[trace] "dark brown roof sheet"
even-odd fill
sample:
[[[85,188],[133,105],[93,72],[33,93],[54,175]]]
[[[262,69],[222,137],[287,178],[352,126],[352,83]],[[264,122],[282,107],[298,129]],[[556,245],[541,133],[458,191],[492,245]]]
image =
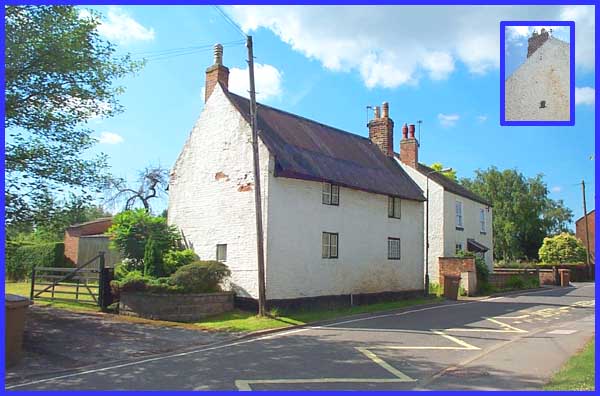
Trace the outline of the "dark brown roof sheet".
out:
[[[440,173],[430,173],[429,178],[440,185],[446,190],[458,195],[489,206],[493,206],[490,202],[481,197],[463,186]],[[418,164],[418,169],[422,174],[426,175],[434,169],[422,164]]]
[[[393,159],[386,156],[367,138],[350,133],[289,113],[258,103],[258,121],[259,135],[275,158],[275,176],[317,181],[324,181],[355,189],[413,200],[423,201],[424,197],[420,188]],[[249,123],[250,100],[228,92],[229,99]]]
[[[105,222],[113,220],[112,219],[112,217],[107,217],[103,218],[100,218],[93,220],[68,226],[67,229],[71,229],[78,228],[92,224]]]

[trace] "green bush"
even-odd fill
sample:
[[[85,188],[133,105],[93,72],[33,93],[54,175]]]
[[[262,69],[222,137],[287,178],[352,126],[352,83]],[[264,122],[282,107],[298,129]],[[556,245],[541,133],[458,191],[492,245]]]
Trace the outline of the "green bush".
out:
[[[230,271],[225,264],[217,261],[198,261],[181,267],[170,277],[172,285],[180,287],[185,293],[208,293],[221,291],[220,284],[226,277],[230,275]]]
[[[163,268],[165,275],[170,275],[182,266],[190,264],[195,261],[199,261],[200,259],[193,250],[189,249],[182,250],[171,250],[166,252],[163,257]]]
[[[153,238],[151,236],[147,242],[145,247],[144,262],[144,274],[147,276],[156,278],[164,275],[163,266],[162,255],[159,246],[155,243]]]
[[[443,290],[442,286],[438,283],[437,282],[433,282],[429,284],[429,294],[432,294],[438,296],[438,297],[442,295],[443,294]]]
[[[496,292],[497,290],[495,286],[488,282],[481,282],[479,283],[478,284],[478,293],[481,295],[488,295]]]
[[[561,233],[561,234],[551,237],[544,238],[543,243],[539,250],[539,254],[540,260],[544,263],[558,264],[563,263],[581,263],[586,261],[586,250],[583,246],[582,242],[574,236],[568,233]]]
[[[517,275],[512,275],[508,280],[504,286],[508,289],[521,289],[525,288],[525,281],[521,276]]]
[[[172,285],[170,278],[166,277],[156,278],[152,278],[145,276],[139,271],[133,271],[129,272],[122,280],[113,280],[111,283],[112,294],[118,296],[123,292],[137,292],[160,293],[181,293],[184,291],[180,287]]]
[[[5,269],[7,278],[14,281],[22,280],[31,276],[32,268],[37,267],[62,267],[66,266],[66,262],[64,254],[64,243],[60,242],[45,243],[33,244],[25,243],[16,245],[11,243],[11,249],[7,252]]]

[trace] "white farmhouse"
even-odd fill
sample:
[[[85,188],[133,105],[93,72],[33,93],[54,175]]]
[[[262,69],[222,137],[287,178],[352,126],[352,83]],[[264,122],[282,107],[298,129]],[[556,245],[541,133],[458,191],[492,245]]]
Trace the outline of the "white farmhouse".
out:
[[[393,149],[393,125],[387,104],[369,124],[369,139],[267,106],[258,104],[259,149],[265,246],[266,294],[269,305],[287,306],[306,303],[359,301],[422,294],[424,286],[424,223],[424,197],[422,191],[395,160]],[[222,47],[215,46],[215,64],[206,70],[205,106],[171,172],[168,222],[178,227],[189,244],[202,259],[215,259],[225,262],[232,271],[231,286],[241,304],[254,304],[258,296],[253,167],[249,110],[249,100],[227,91],[229,70],[222,64]]]
[[[516,69],[505,82],[505,120],[510,121],[536,121],[540,120],[553,121],[568,121],[570,117],[570,84],[575,82],[570,82],[570,45],[553,37],[543,28],[540,33],[534,32],[528,41],[528,51],[526,61]]]
[[[451,179],[418,162],[418,154],[419,144],[415,136],[414,124],[408,127],[404,125],[402,129],[402,139],[400,143],[400,152],[397,161],[429,197],[429,215],[428,223],[429,237],[428,262],[430,281],[434,283],[439,281],[439,272],[438,261],[439,257],[454,257],[458,251],[468,251],[483,256],[490,272],[493,268],[492,208],[490,203]],[[427,217],[424,217],[424,223],[427,223]]]

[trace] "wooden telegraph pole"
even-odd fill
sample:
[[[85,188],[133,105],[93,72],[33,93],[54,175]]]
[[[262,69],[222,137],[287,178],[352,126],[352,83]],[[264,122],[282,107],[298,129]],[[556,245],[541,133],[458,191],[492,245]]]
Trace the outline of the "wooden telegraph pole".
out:
[[[255,202],[258,267],[258,283],[259,291],[258,312],[259,316],[265,316],[266,312],[265,305],[266,296],[265,289],[264,260],[264,240],[262,218],[262,207],[260,181],[260,174],[258,145],[257,112],[254,74],[253,51],[253,47],[252,36],[247,36],[246,44],[248,51],[249,81],[250,92],[250,111],[252,135],[253,163]]]
[[[588,275],[591,279],[592,274],[591,274],[590,251],[589,234],[588,219],[586,203],[585,185],[585,181],[582,180],[583,206],[585,226],[586,249],[586,263]]]

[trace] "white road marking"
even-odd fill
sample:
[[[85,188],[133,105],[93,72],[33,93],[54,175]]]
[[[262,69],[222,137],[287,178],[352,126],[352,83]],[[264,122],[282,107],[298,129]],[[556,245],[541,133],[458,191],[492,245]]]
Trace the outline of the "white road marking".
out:
[[[573,334],[577,332],[577,330],[563,329],[559,329],[555,330],[547,332],[547,334],[558,335],[569,335]]]

